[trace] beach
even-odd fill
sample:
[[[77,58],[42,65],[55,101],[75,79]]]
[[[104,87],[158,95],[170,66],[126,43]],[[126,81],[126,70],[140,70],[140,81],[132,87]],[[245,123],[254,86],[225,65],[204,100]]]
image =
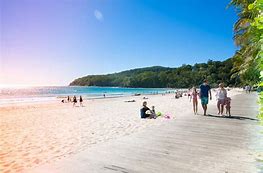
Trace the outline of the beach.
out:
[[[199,116],[192,113],[192,103],[188,100],[187,96],[177,99],[174,98],[174,94],[166,94],[164,95],[131,96],[116,98],[111,98],[88,100],[84,100],[83,107],[79,106],[73,107],[71,103],[62,103],[59,101],[51,101],[43,103],[19,104],[11,104],[0,108],[1,122],[1,138],[0,142],[1,150],[0,156],[1,166],[0,170],[4,173],[21,172],[25,172],[39,166],[52,164],[58,162],[63,162],[63,160],[72,158],[76,155],[101,144],[116,140],[124,137],[128,137],[133,134],[140,133],[147,129],[156,128],[160,127],[160,130],[165,127],[166,123],[179,120],[185,116],[196,116],[197,119],[202,112],[200,102],[198,109]],[[149,107],[155,105],[156,112],[160,112],[164,115],[170,115],[170,119],[159,117],[156,119],[140,119],[140,109],[143,101],[147,101]],[[227,94],[231,97],[242,93],[242,90],[234,89]],[[215,96],[213,91],[213,100],[209,103],[209,107],[215,106]],[[125,102],[130,100],[135,100],[135,102]],[[142,97],[149,97],[146,100]]]

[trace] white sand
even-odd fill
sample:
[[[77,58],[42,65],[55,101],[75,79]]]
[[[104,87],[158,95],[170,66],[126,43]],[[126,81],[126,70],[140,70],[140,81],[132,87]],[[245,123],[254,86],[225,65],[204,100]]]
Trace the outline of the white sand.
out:
[[[144,119],[140,119],[140,110],[143,100],[143,96],[135,96],[131,97],[94,100],[89,100],[84,102],[84,107],[72,107],[71,103],[52,102],[41,104],[19,104],[0,107],[1,124],[0,157],[0,172],[6,173],[15,172],[20,172],[39,165],[44,164],[52,163],[80,152],[87,149],[93,145],[118,138],[118,137],[138,132],[149,126],[155,126],[160,125],[169,121],[174,121],[192,111],[192,103],[190,103],[186,96],[175,100],[172,94],[168,94],[164,96],[158,95],[147,96],[148,106],[154,105],[157,112],[172,115],[172,119],[159,118],[154,120]],[[237,89],[229,92],[230,96],[238,93]],[[136,102],[123,102],[126,100],[136,100]],[[213,99],[210,104],[215,104],[215,95]],[[199,113],[202,113],[200,103],[199,104]]]

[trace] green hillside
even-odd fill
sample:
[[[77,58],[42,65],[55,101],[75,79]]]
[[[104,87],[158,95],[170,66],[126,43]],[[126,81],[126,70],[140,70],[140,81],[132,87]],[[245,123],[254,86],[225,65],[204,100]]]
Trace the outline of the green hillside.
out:
[[[229,86],[235,86],[240,85],[240,81],[238,76],[234,77],[233,64],[232,59],[228,59],[222,62],[220,61],[214,61],[210,60],[206,63],[201,63],[193,65],[183,65],[177,68],[172,68],[157,66],[142,68],[134,69],[112,74],[100,75],[90,75],[76,79],[70,83],[70,86],[107,86],[130,87],[158,88],[169,87],[182,88],[186,88],[199,85],[202,81],[205,78],[209,80],[212,86],[217,86],[218,82],[223,82]]]

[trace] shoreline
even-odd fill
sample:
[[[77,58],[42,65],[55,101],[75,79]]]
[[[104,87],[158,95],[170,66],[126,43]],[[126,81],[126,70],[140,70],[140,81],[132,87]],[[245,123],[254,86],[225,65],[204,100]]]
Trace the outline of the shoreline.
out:
[[[150,96],[166,94],[164,95],[173,94],[177,91],[179,91],[183,93],[187,93],[188,89],[180,88],[182,89],[174,89],[168,90],[163,93],[139,93],[137,94],[141,94],[137,96],[133,93],[106,93],[106,97],[103,96],[104,93],[100,94],[78,94],[80,93],[67,95],[65,94],[61,95],[45,96],[40,96],[20,97],[12,97],[12,96],[5,98],[0,99],[0,107],[4,107],[20,105],[26,104],[24,105],[44,104],[60,102],[63,100],[65,100],[67,104],[67,96],[69,96],[72,98],[75,94],[77,96],[77,100],[80,95],[82,95],[84,101],[93,100],[107,99],[120,98],[134,97],[146,96],[144,97]],[[243,90],[239,88],[230,88],[230,91],[235,91],[242,92]],[[217,88],[213,88],[211,90],[213,91]],[[162,89],[162,88],[158,88],[158,89]],[[163,89],[167,89],[165,88],[163,88]]]
[[[73,87],[61,87],[57,86],[57,87],[54,86],[50,87],[46,86],[44,87],[37,87],[29,88],[31,87],[23,88],[0,88],[0,106],[9,104],[26,103],[32,103],[54,101],[58,101],[64,99],[64,100],[69,96],[72,98],[75,94],[78,98],[81,94],[82,98],[87,100],[104,98],[104,94],[108,98],[122,97],[131,96],[136,94],[143,95],[152,95],[158,93],[165,93],[172,92],[170,88],[133,88],[111,87],[84,87],[79,86]]]

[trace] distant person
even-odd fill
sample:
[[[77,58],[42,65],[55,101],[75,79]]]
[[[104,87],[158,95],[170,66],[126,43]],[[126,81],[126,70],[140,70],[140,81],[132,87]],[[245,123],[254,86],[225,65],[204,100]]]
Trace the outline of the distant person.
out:
[[[231,116],[231,110],[230,112],[231,106],[231,98],[229,97],[227,97],[225,102],[226,108],[226,115]]]
[[[80,106],[83,106],[83,100],[81,95],[79,101],[80,102]]]
[[[212,100],[211,89],[211,88],[208,84],[208,80],[205,79],[203,83],[203,84],[200,85],[200,91],[199,96],[201,100],[202,107],[204,111],[204,115],[206,115],[207,110],[208,98],[210,94],[210,100]]]
[[[224,87],[223,83],[221,83],[220,82],[219,87],[216,94],[217,102],[218,114],[223,115],[224,109],[225,101],[227,97],[227,92],[225,88]]]
[[[193,109],[195,116],[197,114],[198,106],[198,93],[196,87],[193,87],[192,89],[192,93],[190,99],[190,103],[192,98],[193,104]]]
[[[188,98],[190,101],[191,103],[191,89],[189,87],[188,91],[187,96],[188,94]]]
[[[104,99],[106,96],[104,93],[103,95]]]
[[[126,100],[128,101],[123,101],[126,102],[136,102],[136,100]]]
[[[141,118],[144,118],[142,119],[147,118],[153,118],[154,116],[152,112],[147,106],[147,102],[145,100],[143,103],[143,106],[140,111],[141,111]]]
[[[77,100],[76,96],[73,96],[73,107],[76,105],[77,101]]]
[[[71,102],[71,100],[69,96],[67,98],[68,103],[69,102]]]
[[[248,91],[250,93],[252,89],[252,86],[249,86]]]
[[[250,92],[249,91],[249,85],[246,85],[245,88],[246,93]]]
[[[178,92],[176,92],[175,95],[175,99],[178,99],[180,97]]]

